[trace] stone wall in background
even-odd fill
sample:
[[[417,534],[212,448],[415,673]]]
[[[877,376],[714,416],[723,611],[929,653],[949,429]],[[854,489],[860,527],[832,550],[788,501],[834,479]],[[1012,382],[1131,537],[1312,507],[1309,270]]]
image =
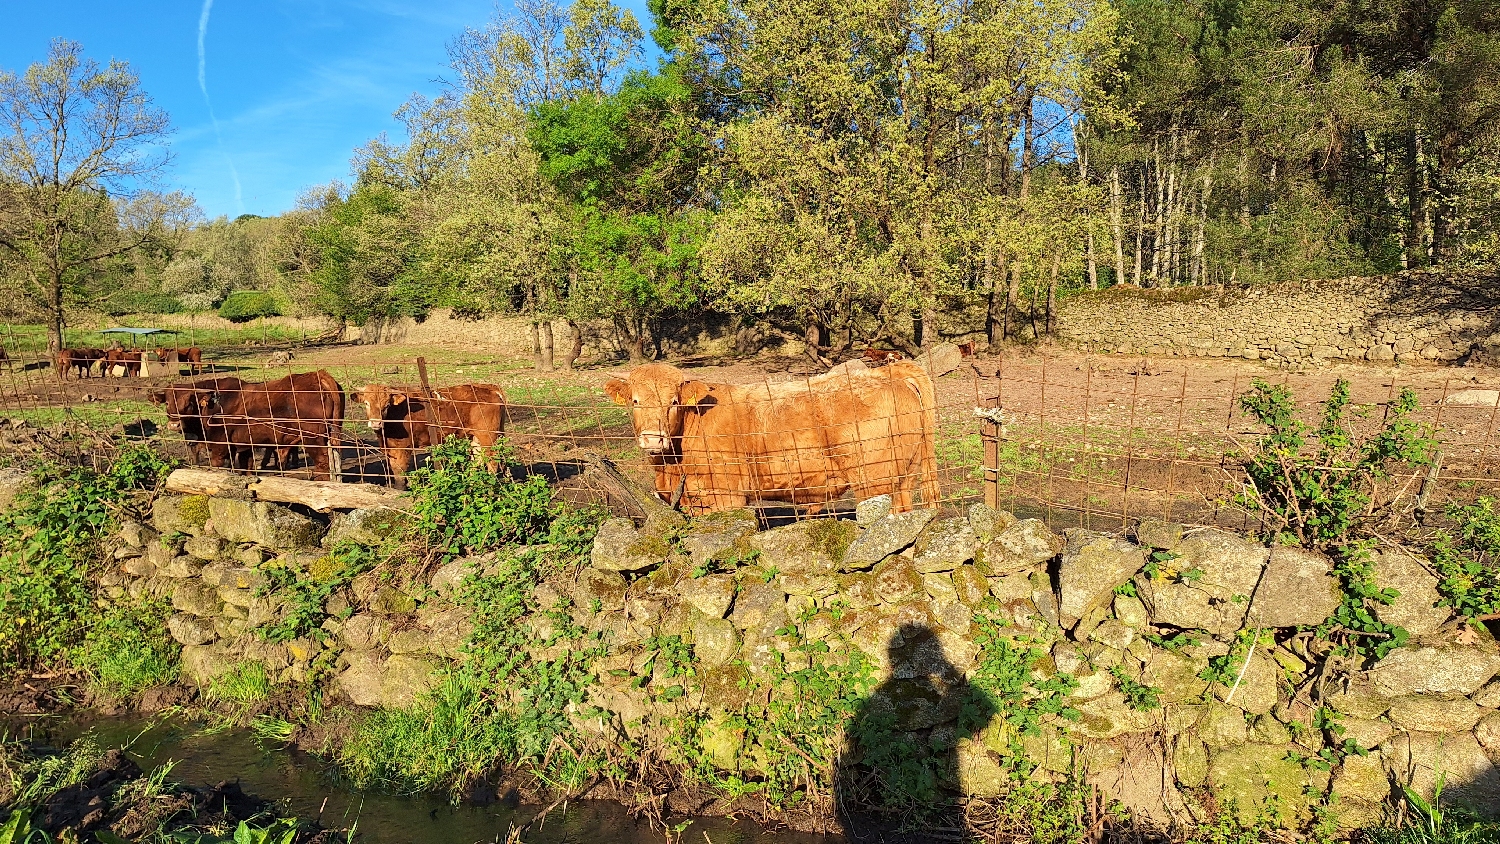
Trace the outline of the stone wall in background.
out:
[[[1500,321],[1494,278],[1412,273],[1390,277],[1337,279],[1296,284],[1236,289],[1188,288],[1161,290],[1115,289],[1070,297],[1061,306],[1060,331],[1063,344],[1087,351],[1125,354],[1230,357],[1286,363],[1346,360],[1452,363],[1490,361],[1500,346]]]
[[[883,496],[860,504],[857,521],[812,520],[761,532],[749,511],[716,514],[685,525],[667,512],[641,526],[621,518],[603,523],[588,566],[538,588],[539,606],[569,597],[574,624],[601,633],[604,649],[588,701],[606,714],[579,727],[648,742],[692,714],[711,732],[750,705],[776,674],[859,647],[878,667],[872,702],[925,744],[952,746],[961,788],[978,797],[1004,794],[1018,748],[1042,778],[1060,778],[1073,767],[1142,816],[1164,826],[1234,804],[1247,819],[1272,806],[1291,825],[1330,811],[1344,829],[1376,824],[1401,784],[1430,795],[1441,777],[1446,799],[1500,808],[1500,646],[1484,627],[1451,617],[1423,560],[1393,547],[1374,554],[1377,583],[1401,593],[1378,617],[1411,633],[1408,644],[1365,662],[1338,655],[1309,631],[1326,621],[1341,601],[1330,560],[1299,549],[1274,548],[1222,531],[1143,521],[1129,538],[1084,530],[1055,533],[1044,524],[977,505],[965,512],[891,512]],[[260,664],[277,684],[329,677],[329,699],[364,707],[410,707],[458,657],[470,630],[468,610],[454,600],[457,584],[494,557],[455,561],[412,583],[375,569],[328,595],[323,635],[271,643],[255,632],[288,613],[289,598],[275,589],[277,568],[316,572],[339,540],[374,543],[401,519],[395,511],[351,511],[323,521],[265,502],[164,494],[149,524],[127,523],[112,544],[113,565],[102,584],[114,594],[152,594],[171,601],[170,633],[182,645],[185,681],[204,686],[247,661]],[[980,630],[998,626],[1006,640],[1041,653],[1022,682],[1039,683],[1063,673],[1073,680],[1067,711],[1041,716],[1036,733],[1016,737],[1000,718],[971,736],[954,732],[960,710],[953,692],[987,662]],[[759,754],[744,732],[725,728],[701,738],[716,766],[753,778]],[[649,642],[676,635],[693,648],[691,678],[641,668]],[[540,612],[529,620],[541,644],[557,618]]]

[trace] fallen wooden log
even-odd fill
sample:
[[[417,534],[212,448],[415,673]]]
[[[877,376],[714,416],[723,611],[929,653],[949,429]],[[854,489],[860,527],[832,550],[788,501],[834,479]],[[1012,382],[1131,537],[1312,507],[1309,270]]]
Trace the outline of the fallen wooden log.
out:
[[[244,497],[248,494],[258,500],[271,502],[300,504],[321,512],[336,509],[357,509],[376,508],[405,509],[408,501],[399,492],[371,484],[347,484],[336,482],[303,480],[278,476],[251,478],[221,470],[186,468],[173,471],[166,480],[165,487],[170,492],[198,495]]]

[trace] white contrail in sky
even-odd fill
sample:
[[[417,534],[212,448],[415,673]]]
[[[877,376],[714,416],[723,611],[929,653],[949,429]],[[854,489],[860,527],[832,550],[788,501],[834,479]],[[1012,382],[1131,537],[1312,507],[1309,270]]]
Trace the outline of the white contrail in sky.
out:
[[[198,83],[208,109],[218,143],[228,165],[234,186],[237,207],[240,213],[244,213],[241,184],[235,165],[224,146],[218,123],[206,88],[206,36],[213,4],[213,0],[204,0],[199,20],[197,44],[198,68]]]

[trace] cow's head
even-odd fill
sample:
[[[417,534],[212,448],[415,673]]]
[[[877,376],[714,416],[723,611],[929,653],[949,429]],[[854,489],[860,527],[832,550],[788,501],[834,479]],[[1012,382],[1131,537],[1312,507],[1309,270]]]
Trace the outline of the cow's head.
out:
[[[667,364],[648,364],[632,370],[626,379],[613,379],[605,384],[606,394],[617,404],[630,408],[639,447],[649,454],[661,454],[669,450],[674,439],[682,435],[686,411],[697,406],[709,396],[711,386],[701,381],[687,379],[681,370]]]
[[[369,426],[373,431],[380,432],[391,409],[403,407],[410,398],[402,389],[379,384],[368,384],[358,392],[359,399],[365,406]]]

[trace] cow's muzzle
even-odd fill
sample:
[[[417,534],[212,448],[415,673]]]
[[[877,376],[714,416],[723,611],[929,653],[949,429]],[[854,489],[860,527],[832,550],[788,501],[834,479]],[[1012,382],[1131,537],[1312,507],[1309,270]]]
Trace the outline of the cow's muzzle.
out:
[[[665,452],[669,449],[670,441],[666,434],[658,431],[639,432],[637,439],[638,445],[641,450],[649,454],[660,454]]]

